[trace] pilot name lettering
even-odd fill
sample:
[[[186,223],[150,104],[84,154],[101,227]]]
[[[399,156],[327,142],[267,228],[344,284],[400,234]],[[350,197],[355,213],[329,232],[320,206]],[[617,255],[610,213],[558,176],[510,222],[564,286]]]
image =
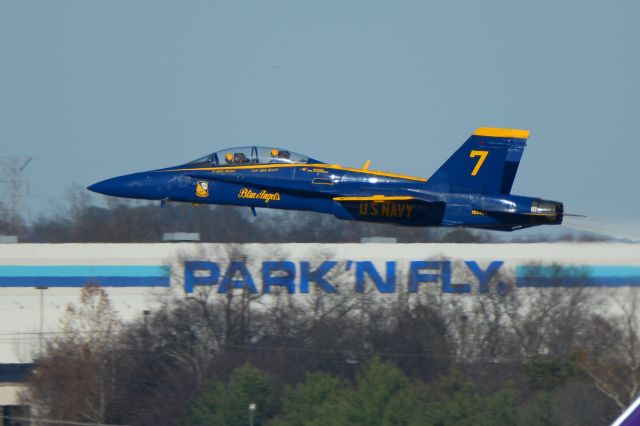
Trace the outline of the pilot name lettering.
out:
[[[328,170],[321,168],[315,168],[305,167],[301,167],[299,170],[306,172],[313,173],[329,173]]]
[[[247,199],[258,199],[262,200],[266,203],[269,203],[271,201],[280,201],[280,193],[276,192],[277,193],[270,193],[265,190],[259,191],[261,192],[256,192],[248,188],[242,188],[238,194],[238,198]]]
[[[361,202],[359,206],[359,214],[362,216],[374,216],[396,218],[403,218],[410,219],[412,215],[415,206],[411,204],[390,202]]]

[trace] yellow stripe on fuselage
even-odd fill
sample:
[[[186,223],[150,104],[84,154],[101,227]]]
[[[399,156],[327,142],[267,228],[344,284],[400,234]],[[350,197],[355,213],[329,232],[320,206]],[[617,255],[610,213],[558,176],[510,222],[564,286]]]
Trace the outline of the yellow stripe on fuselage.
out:
[[[357,173],[365,174],[402,179],[422,182],[426,182],[428,179],[412,176],[406,175],[387,172],[382,171],[366,170],[344,167],[336,164],[328,166],[323,166],[326,168]],[[324,167],[318,164],[313,167]]]
[[[505,138],[511,138],[526,139],[529,137],[530,131],[526,130],[513,129],[499,128],[493,128],[481,127],[474,131],[473,135],[480,136],[496,137]]]
[[[306,167],[330,169],[370,175],[388,177],[423,182],[427,182],[427,179],[423,178],[399,174],[380,171],[366,170],[344,167],[336,164],[330,165],[319,163],[310,164],[304,163],[294,163],[290,164],[275,164],[245,165],[217,167],[195,168],[186,168],[167,170],[164,172],[193,171],[206,171],[243,170],[254,169],[277,168]]]
[[[338,201],[372,201],[376,202],[395,201],[406,201],[415,199],[411,196],[392,196],[376,195],[371,196],[350,196],[334,197],[333,200]]]

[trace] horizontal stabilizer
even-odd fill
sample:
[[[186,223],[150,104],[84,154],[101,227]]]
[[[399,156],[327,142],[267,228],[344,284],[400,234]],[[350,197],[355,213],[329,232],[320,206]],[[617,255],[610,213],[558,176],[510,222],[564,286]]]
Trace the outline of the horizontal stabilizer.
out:
[[[358,196],[340,196],[334,197],[334,215],[341,219],[368,221],[386,223],[392,223],[413,226],[438,225],[442,223],[445,207],[445,203],[441,201],[427,201],[417,196],[385,194],[366,195]]]

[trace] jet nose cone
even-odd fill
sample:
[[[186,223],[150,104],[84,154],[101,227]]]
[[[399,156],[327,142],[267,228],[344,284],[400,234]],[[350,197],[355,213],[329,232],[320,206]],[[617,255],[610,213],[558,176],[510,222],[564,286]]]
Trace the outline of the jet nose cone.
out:
[[[136,173],[128,175],[116,177],[101,181],[87,187],[90,191],[110,196],[132,198],[145,198],[154,199],[155,194],[158,190],[158,182],[153,182],[148,174],[144,173]]]
[[[116,179],[106,179],[108,180],[101,181],[93,184],[87,187],[86,189],[93,192],[102,194],[107,195],[114,195],[113,193],[116,188],[113,181]]]

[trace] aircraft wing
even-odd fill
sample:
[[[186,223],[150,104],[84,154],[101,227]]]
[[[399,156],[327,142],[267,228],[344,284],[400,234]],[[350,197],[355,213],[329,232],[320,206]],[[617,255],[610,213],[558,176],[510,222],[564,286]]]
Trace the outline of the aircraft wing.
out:
[[[384,194],[354,194],[335,196],[331,198],[335,201],[334,212],[335,216],[342,219],[351,219],[409,225],[438,224],[442,223],[445,208],[445,204],[442,200],[433,199],[423,194],[410,194],[407,190],[398,189],[394,190],[389,190]]]
[[[640,398],[637,398],[612,424],[611,426],[636,426],[640,425]]]

